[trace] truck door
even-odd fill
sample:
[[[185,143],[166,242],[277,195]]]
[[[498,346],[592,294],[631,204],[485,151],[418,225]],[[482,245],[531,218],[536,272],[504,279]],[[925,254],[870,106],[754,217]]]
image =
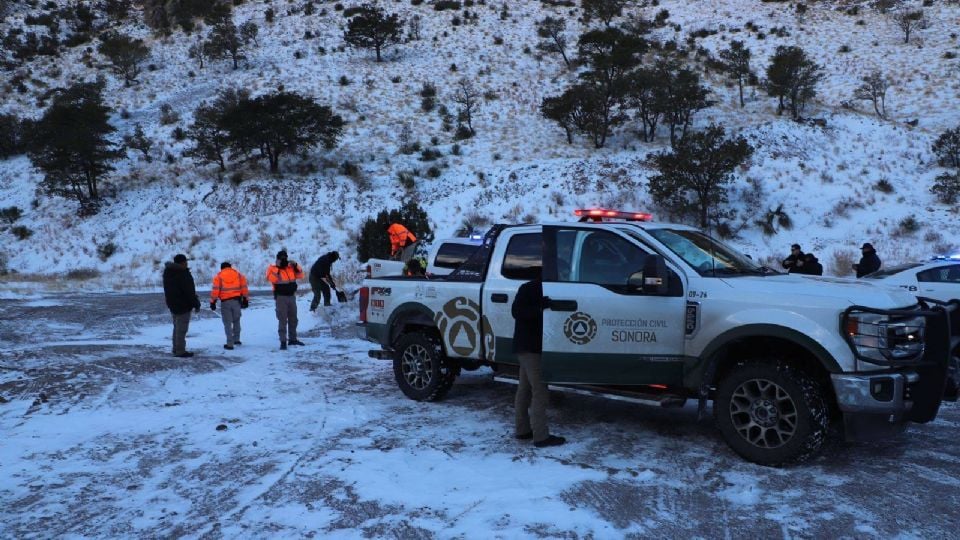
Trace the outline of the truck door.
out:
[[[682,384],[685,305],[684,286],[675,269],[669,269],[669,292],[660,296],[647,295],[627,285],[631,275],[642,270],[646,259],[653,253],[631,239],[610,230],[572,226],[544,226],[544,296],[550,299],[544,312],[543,375],[547,382],[616,385],[663,384]]]
[[[494,358],[497,363],[518,364],[512,349],[515,323],[511,309],[514,298],[521,284],[535,277],[533,270],[542,267],[542,235],[540,231],[531,229],[530,232],[520,232],[501,240],[491,260],[491,264],[484,285],[482,302],[484,315],[490,323],[491,336],[484,339],[494,340]],[[505,246],[502,252],[499,246]],[[503,261],[498,266],[497,261]]]

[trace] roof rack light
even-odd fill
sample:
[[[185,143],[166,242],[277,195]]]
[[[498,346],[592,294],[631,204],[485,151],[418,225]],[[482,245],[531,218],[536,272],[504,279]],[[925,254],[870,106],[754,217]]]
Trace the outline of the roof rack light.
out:
[[[652,214],[643,212],[631,212],[607,209],[599,208],[592,208],[590,209],[576,209],[574,212],[575,216],[579,217],[581,222],[591,221],[600,222],[605,220],[642,221],[652,221],[653,217]]]

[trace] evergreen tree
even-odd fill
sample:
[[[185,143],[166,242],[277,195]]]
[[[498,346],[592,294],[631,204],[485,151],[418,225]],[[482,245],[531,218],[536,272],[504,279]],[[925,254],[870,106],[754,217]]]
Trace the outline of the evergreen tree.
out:
[[[751,61],[751,51],[744,46],[744,41],[732,40],[729,48],[720,51],[719,55],[723,62],[728,73],[737,81],[739,92],[739,100],[741,108],[745,106],[743,90],[744,82],[748,79],[751,74],[750,59]]]
[[[807,57],[806,53],[801,48],[793,46],[778,46],[776,51],[766,72],[767,79],[766,84],[768,95],[778,98],[778,115],[784,110],[789,109],[794,119],[799,120],[807,102],[816,96],[816,84],[821,80],[823,76],[821,67]]]
[[[932,150],[938,159],[938,163],[942,166],[960,169],[960,126],[947,130],[941,134],[932,146]]]
[[[678,141],[685,138],[693,115],[698,111],[711,106],[715,103],[707,98],[711,91],[700,83],[699,75],[695,71],[671,62],[663,61],[658,64],[656,71],[660,84],[660,92],[657,103],[670,130],[671,145],[676,145]]]
[[[104,84],[102,80],[95,83],[81,82],[58,92],[52,103],[34,127],[34,134],[28,154],[34,165],[44,173],[43,185],[49,193],[76,199],[84,212],[95,212],[100,198],[99,183],[105,175],[114,169],[109,163],[122,155],[108,137],[116,130],[109,123],[110,109],[104,104],[102,93]]]
[[[227,90],[221,92],[212,104],[201,104],[194,113],[194,121],[188,131],[188,137],[194,141],[194,146],[186,151],[184,155],[196,158],[205,163],[216,163],[221,171],[226,171],[225,154],[230,143],[230,134],[226,126],[225,118],[244,100],[249,99],[249,94],[243,90]]]
[[[564,61],[568,69],[570,66],[570,61],[566,54],[567,39],[565,34],[566,24],[566,20],[562,18],[555,18],[548,16],[537,24],[537,30],[538,36],[543,39],[538,43],[537,48],[542,51],[548,53],[559,53]]]
[[[328,107],[317,104],[314,100],[289,92],[279,92],[250,99],[242,99],[221,118],[222,126],[227,132],[231,156],[243,156],[248,159],[267,159],[271,172],[278,173],[280,156],[300,152],[321,144],[328,148],[335,146],[342,130],[343,120]]]
[[[585,19],[589,21],[595,18],[603,22],[605,26],[610,27],[614,18],[619,17],[622,13],[623,7],[627,4],[626,0],[582,0],[581,4],[584,14]]]
[[[653,161],[658,174],[649,179],[648,188],[653,200],[674,215],[684,218],[695,218],[703,229],[708,227],[710,217],[719,215],[728,201],[728,188],[733,178],[732,172],[752,155],[754,148],[743,138],[727,139],[723,127],[711,125],[703,131],[691,133],[669,152],[662,152],[653,156]]]
[[[208,40],[205,46],[205,51],[210,57],[222,59],[226,58],[232,60],[233,68],[237,70],[239,60],[246,58],[245,51],[252,38],[242,34],[232,20],[227,19],[215,25],[211,32]]]
[[[141,39],[133,39],[127,36],[114,32],[110,32],[103,36],[98,51],[108,59],[114,72],[123,77],[125,86],[130,86],[142,71],[142,64],[150,55],[150,50]]]
[[[381,51],[389,46],[401,42],[403,23],[397,14],[386,14],[381,8],[371,4],[363,4],[358,10],[357,14],[351,18],[344,36],[345,41],[353,47],[374,49],[376,54],[376,62],[382,62]]]

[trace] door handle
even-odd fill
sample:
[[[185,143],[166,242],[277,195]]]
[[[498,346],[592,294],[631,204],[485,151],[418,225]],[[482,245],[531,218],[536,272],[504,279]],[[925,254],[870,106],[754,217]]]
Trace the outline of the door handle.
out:
[[[578,307],[578,304],[576,300],[555,300],[551,299],[549,303],[549,308],[554,311],[563,312],[570,312],[577,311]]]
[[[496,303],[508,303],[508,295],[504,293],[493,293],[491,296],[491,302]]]

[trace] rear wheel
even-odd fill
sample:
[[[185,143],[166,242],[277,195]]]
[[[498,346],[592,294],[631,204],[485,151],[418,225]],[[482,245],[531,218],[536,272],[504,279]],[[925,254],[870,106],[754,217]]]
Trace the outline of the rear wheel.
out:
[[[774,466],[806,460],[818,453],[826,442],[830,423],[828,403],[821,385],[814,378],[784,362],[751,361],[736,367],[721,380],[718,386],[714,409],[717,424],[727,443],[742,457],[758,464]]]
[[[419,401],[433,401],[441,399],[450,389],[459,373],[459,366],[445,357],[438,339],[423,332],[416,332],[402,336],[397,342],[394,359],[394,373],[398,386],[407,397]]]

